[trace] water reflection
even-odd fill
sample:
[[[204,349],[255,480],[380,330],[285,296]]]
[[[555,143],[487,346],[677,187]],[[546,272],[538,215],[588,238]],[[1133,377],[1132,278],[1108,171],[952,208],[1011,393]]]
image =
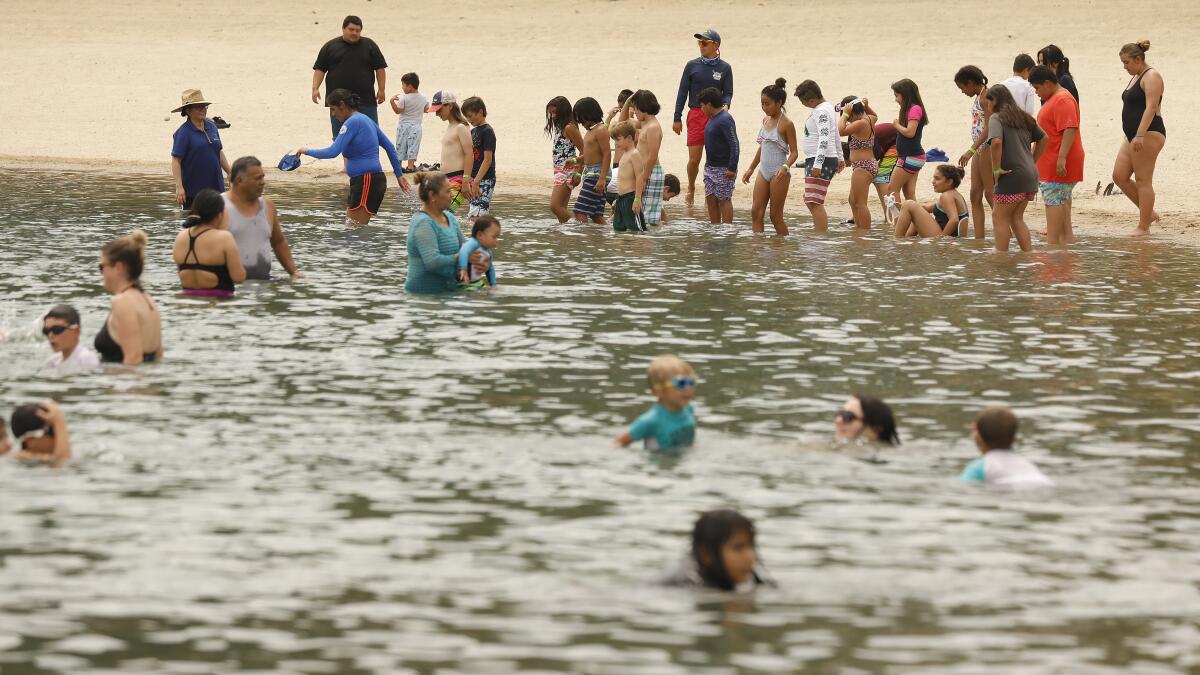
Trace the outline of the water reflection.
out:
[[[115,669],[154,672],[530,672],[661,673],[962,671],[979,662],[1018,672],[1187,672],[1197,661],[1197,446],[1200,439],[1200,296],[1192,251],[1156,242],[1086,241],[1070,251],[998,256],[976,242],[894,242],[883,233],[750,237],[747,226],[713,226],[678,217],[662,234],[634,237],[546,221],[539,198],[497,198],[506,233],[497,255],[501,286],[489,293],[421,299],[403,294],[405,218],[396,201],[368,228],[346,230],[336,209],[339,186],[271,186],[306,280],[243,285],[233,301],[214,303],[179,296],[168,249],[177,227],[165,180],[4,172],[0,202],[0,377],[3,405],[53,395],[69,410],[79,460],[63,473],[0,465],[6,515],[0,523],[0,665],[6,674]],[[57,376],[37,372],[47,350],[33,326],[48,304],[69,300],[81,310],[89,338],[108,310],[93,264],[100,244],[136,225],[152,234],[148,284],[163,307],[167,362],[129,372]],[[697,510],[738,507],[759,524],[759,549],[779,587],[735,603],[647,585],[678,560]],[[643,373],[650,356],[676,351],[698,368],[699,446],[670,458],[611,448],[613,433],[651,404]],[[955,476],[974,455],[965,427],[982,404],[1010,403],[1022,418],[1022,448],[1061,485],[1052,495],[1002,496],[957,484]],[[868,464],[859,453],[829,450],[832,410],[857,389],[879,392],[897,410],[905,445]]]

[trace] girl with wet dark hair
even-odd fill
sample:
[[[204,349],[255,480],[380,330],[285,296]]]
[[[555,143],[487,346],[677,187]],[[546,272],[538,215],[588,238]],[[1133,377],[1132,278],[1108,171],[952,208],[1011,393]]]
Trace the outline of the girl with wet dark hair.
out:
[[[581,182],[574,174],[577,163],[577,149],[583,145],[583,137],[574,119],[571,102],[565,97],[557,95],[548,102],[545,109],[546,119],[545,133],[551,138],[552,147],[553,183],[550,208],[560,223],[564,223],[571,219],[571,212],[568,206],[572,189]]]
[[[206,188],[198,194],[193,203],[192,211],[185,221],[185,228],[178,234],[173,246],[173,257],[185,294],[198,296],[227,297],[234,295],[235,284],[245,281],[247,275],[233,234],[228,230],[224,198],[215,191]]]
[[[891,407],[878,397],[860,393],[849,398],[838,411],[835,416],[835,440],[865,440],[892,445],[899,445],[900,441],[894,416]]]
[[[1079,102],[1079,93],[1070,71],[1069,60],[1064,54],[1060,47],[1050,44],[1038,51],[1037,55],[1039,64],[1048,66],[1054,71],[1060,86],[1069,91],[1076,101]]]
[[[764,233],[764,217],[769,204],[773,227],[778,235],[786,237],[789,233],[783,214],[791,178],[789,168],[797,160],[799,148],[795,125],[786,114],[785,103],[787,99],[785,78],[778,78],[774,83],[763,88],[760,98],[760,104],[765,115],[757,139],[758,149],[754,158],[742,176],[743,183],[748,183],[754,175],[752,210],[752,232]]]
[[[755,546],[756,532],[753,522],[745,516],[731,509],[721,509],[702,513],[693,526],[690,554],[685,561],[683,568],[665,580],[666,585],[702,587],[726,591],[745,592],[752,591],[759,585],[770,584],[757,572],[758,560]]]
[[[987,153],[981,151],[988,144],[987,127],[987,117],[984,111],[981,100],[988,87],[988,79],[978,66],[969,65],[959,68],[954,77],[954,82],[963,94],[972,98],[971,113],[971,147],[959,158],[958,167],[965,167],[970,164],[969,173],[971,177],[970,196],[970,210],[976,239],[984,239],[986,231],[986,213],[983,202],[992,205],[994,182],[991,172],[990,157]]]

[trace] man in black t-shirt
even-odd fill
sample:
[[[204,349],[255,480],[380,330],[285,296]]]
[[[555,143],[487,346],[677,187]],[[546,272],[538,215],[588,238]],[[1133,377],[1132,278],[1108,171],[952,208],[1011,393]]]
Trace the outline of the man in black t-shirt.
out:
[[[385,85],[385,71],[387,64],[377,44],[369,38],[362,37],[362,19],[351,14],[344,19],[341,36],[328,41],[319,52],[313,67],[312,98],[314,103],[321,103],[320,84],[325,80],[327,93],[337,89],[345,89],[359,96],[361,100],[357,110],[378,123],[377,106],[386,100]],[[337,138],[342,122],[330,113],[330,117],[333,139]],[[376,93],[373,80],[379,85]]]

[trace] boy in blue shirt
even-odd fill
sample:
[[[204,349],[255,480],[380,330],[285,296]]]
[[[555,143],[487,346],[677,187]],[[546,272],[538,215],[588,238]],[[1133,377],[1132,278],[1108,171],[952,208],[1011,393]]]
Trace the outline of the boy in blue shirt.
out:
[[[637,440],[644,440],[646,449],[653,450],[666,450],[693,445],[695,433],[695,417],[691,403],[696,383],[696,371],[687,363],[675,355],[665,355],[654,358],[648,369],[648,379],[651,391],[658,399],[658,403],[634,421],[627,430],[616,438],[616,444],[625,448]]]
[[[960,476],[963,482],[976,482],[1004,486],[1026,486],[1053,485],[1052,481],[1042,473],[1034,463],[1016,454],[1010,449],[1014,443],[1019,423],[1014,413],[1007,406],[992,406],[983,410],[972,424],[972,437],[982,456],[970,463]]]
[[[458,254],[457,265],[460,289],[474,290],[496,285],[495,267],[492,258],[493,249],[498,245],[501,228],[499,221],[489,214],[478,216],[473,225],[471,237],[464,242]],[[485,274],[479,274],[469,260],[476,250],[482,251],[485,259],[492,263]]]

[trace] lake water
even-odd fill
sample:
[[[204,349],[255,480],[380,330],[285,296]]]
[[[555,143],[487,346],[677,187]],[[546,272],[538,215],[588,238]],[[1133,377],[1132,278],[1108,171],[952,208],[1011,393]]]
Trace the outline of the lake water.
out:
[[[848,234],[751,237],[744,212],[735,227],[680,220],[656,236],[616,236],[605,228],[556,225],[544,215],[544,197],[496,199],[505,234],[496,257],[501,286],[490,292],[434,298],[404,295],[406,207],[390,192],[383,215],[368,228],[345,229],[339,185],[271,185],[305,280],[242,286],[234,301],[182,298],[169,255],[177,224],[167,179],[2,171],[0,202],[0,408],[47,396],[63,402],[77,458],[62,472],[0,462],[0,667],[6,674],[131,672],[724,674],[731,673],[1192,673],[1200,671],[1200,278],[1194,250],[1167,243],[1083,238],[1071,251],[994,256],[985,243],[907,242]],[[146,284],[162,306],[167,359],[131,372],[96,372],[65,377],[38,371],[49,351],[36,328],[48,305],[67,300],[81,309],[88,342],[108,311],[96,266],[100,245],[136,225],[152,236]],[[757,520],[759,553],[776,585],[748,601],[658,587],[651,582],[679,562],[697,511],[735,507]],[[651,404],[643,373],[651,356],[678,352],[698,368],[698,446],[674,458],[611,446],[621,427]],[[1058,482],[1053,491],[1011,495],[962,485],[956,476],[975,455],[967,426],[990,401],[1011,404],[1022,418],[1019,448]],[[870,448],[831,448],[833,412],[855,390],[877,392],[896,408],[904,445],[866,463]]]

